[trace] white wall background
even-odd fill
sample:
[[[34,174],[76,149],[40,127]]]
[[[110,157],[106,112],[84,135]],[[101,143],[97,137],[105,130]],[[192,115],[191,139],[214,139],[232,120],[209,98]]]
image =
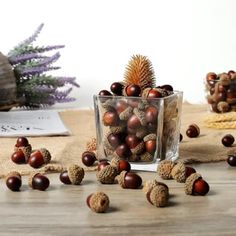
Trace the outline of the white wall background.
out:
[[[79,107],[93,106],[92,95],[97,93],[102,89],[109,89],[111,82],[123,80],[125,66],[133,54],[142,54],[148,56],[152,62],[155,70],[158,85],[168,83],[173,85],[175,89],[184,91],[184,99],[194,103],[205,102],[203,80],[206,73],[210,71],[221,72],[236,68],[236,0],[230,0],[93,0],[9,0],[1,1],[0,26],[1,30],[0,39],[0,51],[6,53],[16,44],[30,35],[42,21],[46,24],[36,43],[40,45],[57,44],[65,44],[66,48],[61,51],[62,56],[56,64],[63,67],[57,73],[61,75],[76,76],[81,88],[74,91],[73,95],[79,99],[76,103]]]

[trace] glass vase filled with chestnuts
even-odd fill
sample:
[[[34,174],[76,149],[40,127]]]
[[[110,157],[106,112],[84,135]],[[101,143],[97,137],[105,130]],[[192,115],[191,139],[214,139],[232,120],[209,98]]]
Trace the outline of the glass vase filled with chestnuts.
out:
[[[106,159],[110,160],[114,157],[129,160],[127,161],[138,163],[150,163],[165,159],[176,160],[179,154],[180,121],[181,117],[182,99],[182,92],[174,91],[171,85],[156,86],[155,81],[154,72],[152,68],[151,63],[145,56],[137,55],[132,57],[126,69],[124,81],[111,83],[110,90],[101,90],[98,95],[94,95],[95,118],[97,135],[97,153],[98,159]]]
[[[231,70],[227,73],[223,73],[217,74],[213,72],[209,72],[206,76],[205,80],[205,84],[207,95],[207,101],[209,105],[210,109],[210,111],[218,113],[223,113],[232,111],[236,111],[236,73],[232,70]]]

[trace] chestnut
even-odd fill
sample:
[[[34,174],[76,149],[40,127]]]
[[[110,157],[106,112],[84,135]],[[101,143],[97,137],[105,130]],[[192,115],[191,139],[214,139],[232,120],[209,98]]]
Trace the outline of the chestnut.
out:
[[[135,129],[139,128],[141,126],[141,122],[139,118],[134,114],[128,119],[127,124],[127,128],[132,130]]]
[[[128,158],[131,154],[130,150],[127,144],[122,144],[118,146],[115,151],[117,155],[121,158],[126,158],[124,159]]]
[[[16,145],[14,146],[19,147],[25,147],[29,145],[28,139],[25,137],[18,137],[16,143]]]
[[[32,186],[32,188],[37,190],[44,191],[49,187],[50,183],[49,179],[44,175],[40,173],[36,173],[32,174],[29,178],[29,184],[31,188]]]
[[[100,162],[99,160],[98,167],[98,171],[102,170],[104,168],[108,165],[110,165],[108,161],[102,160]]]
[[[12,191],[19,191],[22,184],[21,177],[21,175],[17,172],[11,172],[7,175],[6,180],[6,186]]]
[[[194,138],[199,136],[200,132],[200,128],[195,124],[191,124],[193,125],[190,125],[186,131],[186,135],[190,138]]]
[[[128,134],[126,137],[125,141],[126,141],[127,146],[131,149],[135,148],[142,140],[137,137],[136,135],[132,134]]]
[[[125,171],[129,172],[131,170],[131,166],[129,162],[126,160],[120,159],[122,160],[119,160],[117,168],[119,173],[123,171]]]
[[[157,107],[153,106],[149,106],[149,108],[148,106],[145,112],[145,116],[146,120],[148,123],[152,123],[156,124],[157,123],[158,111]]]
[[[145,142],[145,147],[147,152],[151,154],[154,154],[156,150],[156,140],[154,139],[150,140],[149,140]]]
[[[123,87],[124,87],[122,83],[118,82],[115,82],[111,84],[110,89],[114,94],[118,96],[122,96],[123,91]]]
[[[101,90],[99,93],[100,96],[112,96],[112,95],[109,91],[105,90]]]
[[[49,163],[51,159],[51,155],[49,151],[47,149],[43,148],[42,148],[38,150],[36,150],[33,152],[32,152],[28,161],[29,165],[34,168],[40,168],[42,165],[47,164]]]
[[[127,96],[137,97],[140,96],[141,92],[141,89],[139,85],[133,84],[128,85],[125,89],[125,92]]]
[[[230,134],[228,134],[224,136],[221,141],[222,143],[225,147],[229,147],[233,145],[231,144],[233,144],[235,140],[233,136]]]
[[[208,183],[204,180],[202,179],[198,179],[200,180],[195,181],[193,187],[193,194],[196,195],[202,195],[202,196],[206,195],[209,191],[209,187]]]
[[[230,166],[236,166],[236,156],[234,155],[228,155],[227,162]]]
[[[65,184],[69,184],[78,185],[80,184],[84,177],[84,169],[81,167],[75,164],[71,164],[67,169],[67,170],[62,172],[59,177],[61,182]]]
[[[110,204],[109,198],[105,193],[101,192],[97,192],[89,195],[86,200],[87,206],[93,211],[97,213],[104,213],[109,207],[109,202]]]
[[[118,181],[122,188],[137,189],[141,187],[142,183],[142,178],[137,174],[132,172],[122,171],[118,177]]]
[[[173,87],[171,85],[167,84],[160,86],[160,88],[165,90],[173,92],[171,91],[173,91]]]
[[[121,138],[119,134],[116,134],[112,133],[108,135],[107,138],[108,141],[110,145],[114,148],[115,148],[121,144]]]
[[[161,93],[157,90],[155,89],[151,89],[148,94],[147,97],[150,98],[162,98],[163,97]]]
[[[93,165],[96,160],[96,156],[95,156],[94,152],[87,151],[83,153],[82,156],[82,161],[85,166],[89,166],[88,167]]]
[[[103,118],[103,122],[105,126],[117,126],[119,123],[119,117],[116,111],[108,111],[104,113]]]
[[[214,72],[210,72],[206,75],[206,80],[207,82],[210,86],[214,86],[216,82],[217,78],[217,76]]]
[[[14,163],[19,164],[25,164],[27,162],[26,159],[24,152],[20,149],[19,150],[13,153],[11,157],[11,159]]]

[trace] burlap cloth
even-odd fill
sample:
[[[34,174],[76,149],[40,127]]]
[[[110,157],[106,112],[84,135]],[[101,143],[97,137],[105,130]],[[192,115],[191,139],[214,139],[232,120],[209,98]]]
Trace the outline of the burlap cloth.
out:
[[[72,163],[78,164],[82,166],[87,170],[92,170],[96,169],[96,165],[90,168],[83,166],[81,159],[81,155],[85,150],[87,141],[96,136],[95,128],[94,111],[92,110],[72,110],[68,111],[64,111],[60,112],[61,117],[67,127],[71,130],[72,134],[71,136],[38,137],[29,137],[29,141],[33,148],[34,149],[43,147],[49,149],[52,155],[52,162],[38,171],[53,172],[59,172],[68,165]],[[181,132],[183,135],[183,140],[180,144],[180,159],[188,163],[199,162],[212,162],[224,160],[227,158],[226,152],[230,149],[225,147],[221,144],[221,139],[224,134],[229,133],[234,134],[235,130],[216,130],[204,127],[203,120],[207,115],[207,105],[199,105],[183,104],[182,119]],[[17,165],[11,161],[11,155],[13,152],[16,138],[0,138],[0,177],[4,176],[9,172],[14,170],[19,172],[24,175],[28,174],[35,170],[28,165]],[[184,134],[187,128],[190,123],[197,123],[202,131],[199,137],[190,139]]]

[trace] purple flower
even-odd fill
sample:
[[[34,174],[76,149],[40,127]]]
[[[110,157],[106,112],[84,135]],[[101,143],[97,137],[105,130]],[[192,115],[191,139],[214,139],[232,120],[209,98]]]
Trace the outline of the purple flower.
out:
[[[60,69],[60,67],[33,67],[31,68],[19,69],[18,72],[21,76],[28,76],[33,75],[40,74],[47,71],[53,70]]]
[[[13,65],[20,63],[23,63],[28,60],[43,58],[48,58],[48,57],[41,55],[37,53],[28,53],[26,54],[25,54],[17,56],[13,56],[8,58],[10,63]]]

